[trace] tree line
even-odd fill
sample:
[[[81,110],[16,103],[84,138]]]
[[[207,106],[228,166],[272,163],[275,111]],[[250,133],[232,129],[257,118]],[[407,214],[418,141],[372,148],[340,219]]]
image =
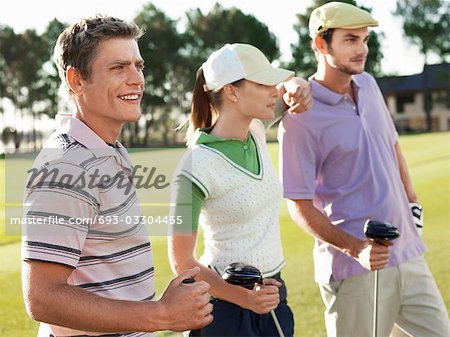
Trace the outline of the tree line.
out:
[[[139,39],[139,47],[146,64],[145,77],[145,93],[142,103],[142,117],[139,122],[127,125],[122,132],[121,141],[128,147],[166,146],[180,142],[182,138],[175,130],[176,126],[186,118],[190,108],[191,91],[194,83],[196,70],[212,51],[227,43],[250,43],[261,49],[271,62],[279,59],[280,54],[277,38],[266,25],[251,14],[246,14],[236,7],[224,8],[217,2],[207,14],[198,9],[191,9],[185,13],[185,27],[180,31],[177,19],[172,19],[149,1],[134,18],[135,23],[146,30],[146,34]],[[4,113],[6,106],[12,107],[18,119],[23,121],[25,116],[32,121],[32,131],[26,134],[21,128],[8,127],[1,125],[2,140],[4,144],[14,143],[13,147],[19,148],[23,142],[36,149],[42,142],[40,131],[36,125],[43,115],[53,118],[57,112],[65,109],[58,100],[59,79],[56,68],[51,59],[55,42],[58,36],[67,25],[56,18],[49,22],[44,32],[39,35],[33,28],[17,34],[12,27],[0,25],[0,116]],[[307,77],[314,73],[316,65],[308,34],[308,18],[313,8],[330,1],[324,0],[315,0],[313,4],[302,13],[297,14],[297,24],[293,27],[299,39],[291,45],[292,59],[280,65],[296,71],[297,75]],[[384,37],[383,33],[372,32],[366,70],[375,75],[381,75],[380,62],[382,58],[381,41]],[[412,5],[422,9],[427,1],[434,10],[445,3],[445,0],[397,0],[397,15],[407,15],[404,23],[414,24],[413,15],[408,10]],[[439,52],[438,43],[430,43],[429,35],[425,35],[426,44],[421,49],[424,53]],[[417,40],[417,32],[425,28],[417,27],[408,33],[420,44],[421,39]],[[343,1],[356,5],[354,0]],[[448,42],[444,30],[443,40]],[[371,8],[359,6],[370,12]],[[434,37],[438,34],[435,26]],[[425,12],[426,6],[418,14]],[[445,46],[441,39],[440,45]],[[444,14],[448,16],[448,10]]]

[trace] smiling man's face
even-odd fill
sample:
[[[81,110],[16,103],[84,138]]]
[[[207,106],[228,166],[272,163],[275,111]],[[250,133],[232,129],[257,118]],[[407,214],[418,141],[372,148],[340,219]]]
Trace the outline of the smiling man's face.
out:
[[[95,120],[97,125],[103,125],[103,127],[121,127],[124,123],[137,121],[141,115],[141,102],[144,89],[144,77],[143,72],[144,62],[140,54],[137,42],[133,39],[123,38],[111,38],[100,43],[90,66],[90,78],[82,80],[82,92],[78,97],[78,103],[83,115],[89,120]]]

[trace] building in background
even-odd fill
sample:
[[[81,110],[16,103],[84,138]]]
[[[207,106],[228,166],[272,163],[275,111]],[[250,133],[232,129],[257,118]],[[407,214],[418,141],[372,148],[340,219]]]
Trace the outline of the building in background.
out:
[[[443,131],[450,130],[450,63],[440,63],[442,64],[426,65],[422,73],[406,76],[391,76],[378,78],[377,80],[396,125],[397,129],[400,133],[419,131],[425,131],[427,128],[427,123],[425,109],[428,108],[430,112],[431,122],[431,131]]]

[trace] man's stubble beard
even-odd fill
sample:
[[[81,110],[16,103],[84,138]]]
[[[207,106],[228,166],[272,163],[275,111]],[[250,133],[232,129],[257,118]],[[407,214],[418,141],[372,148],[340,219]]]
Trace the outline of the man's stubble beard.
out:
[[[361,70],[356,70],[351,68],[351,67],[344,65],[340,63],[335,63],[335,68],[340,71],[346,74],[351,75],[355,75],[363,73],[365,68],[365,61],[364,64]],[[331,46],[327,46],[329,54],[333,56],[335,56],[335,54],[333,49]]]

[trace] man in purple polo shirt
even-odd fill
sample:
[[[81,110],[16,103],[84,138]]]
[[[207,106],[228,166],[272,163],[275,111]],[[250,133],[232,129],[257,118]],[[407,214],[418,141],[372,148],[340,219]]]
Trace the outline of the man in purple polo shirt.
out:
[[[302,114],[286,116],[279,129],[282,163],[280,169],[291,218],[316,239],[314,251],[315,278],[319,285],[326,308],[325,317],[328,336],[371,336],[373,311],[373,270],[380,270],[378,325],[379,336],[450,336],[448,316],[441,296],[423,257],[425,247],[416,229],[408,203],[417,200],[397,138],[397,134],[381,93],[373,77],[363,71],[368,51],[369,27],[379,25],[368,13],[348,4],[332,2],[315,9],[311,14],[309,28],[318,64],[317,72],[310,78],[313,108]],[[363,230],[365,219],[374,219],[396,224],[402,235],[392,244],[382,245],[366,240]]]

